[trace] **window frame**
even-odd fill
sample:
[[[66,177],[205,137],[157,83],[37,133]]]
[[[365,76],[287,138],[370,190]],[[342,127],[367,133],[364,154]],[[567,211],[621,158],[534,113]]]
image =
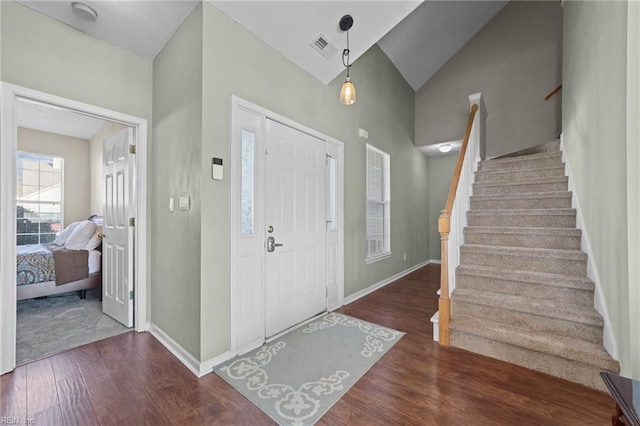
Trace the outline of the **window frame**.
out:
[[[60,226],[58,232],[55,233],[56,238],[64,228],[64,181],[65,161],[64,157],[58,155],[22,150],[16,150],[16,172],[17,170],[17,157],[21,154],[52,158],[60,161],[60,201],[21,201],[18,196],[17,191],[17,172],[16,175],[16,192],[14,201],[15,205],[15,209],[17,209],[19,203],[42,205],[58,205],[60,213]],[[41,240],[41,235],[48,235],[51,233],[42,233],[39,226],[37,233],[18,233],[17,226],[18,217],[16,217],[16,224],[15,243],[17,247],[19,245],[17,239],[20,235],[38,235],[38,245],[45,244]],[[38,191],[43,190],[40,186],[40,176],[41,170],[38,170]],[[27,244],[19,244],[22,245],[29,245]]]
[[[365,151],[365,167],[366,171],[365,176],[365,234],[366,252],[365,263],[369,264],[383,260],[391,257],[390,212],[391,199],[390,170],[390,155],[372,145],[367,143]],[[383,224],[382,247],[382,251],[374,253],[370,253],[370,247],[367,232],[367,224],[369,220],[368,212],[370,203],[375,203],[383,206]],[[369,199],[369,185],[370,181],[369,170],[369,152],[371,151],[382,157],[382,202]]]

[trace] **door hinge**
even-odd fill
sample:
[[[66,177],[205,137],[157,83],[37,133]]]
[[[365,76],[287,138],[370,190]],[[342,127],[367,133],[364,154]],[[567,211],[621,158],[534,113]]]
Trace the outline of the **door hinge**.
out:
[[[136,154],[136,145],[129,145],[129,153],[132,154]]]
[[[135,218],[130,218],[129,221],[129,226],[131,227],[135,227]]]
[[[134,290],[131,290],[129,293],[129,300],[134,300]]]

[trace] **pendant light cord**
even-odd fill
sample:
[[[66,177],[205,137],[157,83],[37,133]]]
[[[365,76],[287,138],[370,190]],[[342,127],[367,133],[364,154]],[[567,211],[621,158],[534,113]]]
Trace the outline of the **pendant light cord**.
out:
[[[349,76],[349,70],[351,65],[349,63],[350,50],[349,47],[349,30],[346,31],[347,37],[347,48],[343,50],[342,60],[343,64],[347,70],[347,79]],[[346,59],[346,64],[345,61],[345,57]]]

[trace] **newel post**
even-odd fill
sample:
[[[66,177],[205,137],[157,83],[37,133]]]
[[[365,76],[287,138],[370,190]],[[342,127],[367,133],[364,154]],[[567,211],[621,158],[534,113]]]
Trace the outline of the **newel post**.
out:
[[[439,344],[445,346],[450,346],[449,332],[449,328],[451,304],[449,296],[448,253],[448,247],[450,228],[450,214],[444,209],[438,219],[438,229],[441,239],[441,263],[440,286],[440,295],[438,304],[439,314],[438,326],[439,334]]]

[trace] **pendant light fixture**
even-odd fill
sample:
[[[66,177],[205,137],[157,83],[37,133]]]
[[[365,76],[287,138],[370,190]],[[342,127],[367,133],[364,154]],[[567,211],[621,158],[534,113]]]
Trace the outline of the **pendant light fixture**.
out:
[[[347,39],[347,47],[343,51],[342,58],[343,64],[347,70],[347,74],[346,79],[341,88],[340,95],[340,103],[344,105],[353,105],[356,101],[356,90],[349,73],[351,65],[349,62],[350,51],[349,46],[349,30],[353,24],[353,18],[349,15],[344,15],[339,22],[339,26],[342,31],[346,31]]]

